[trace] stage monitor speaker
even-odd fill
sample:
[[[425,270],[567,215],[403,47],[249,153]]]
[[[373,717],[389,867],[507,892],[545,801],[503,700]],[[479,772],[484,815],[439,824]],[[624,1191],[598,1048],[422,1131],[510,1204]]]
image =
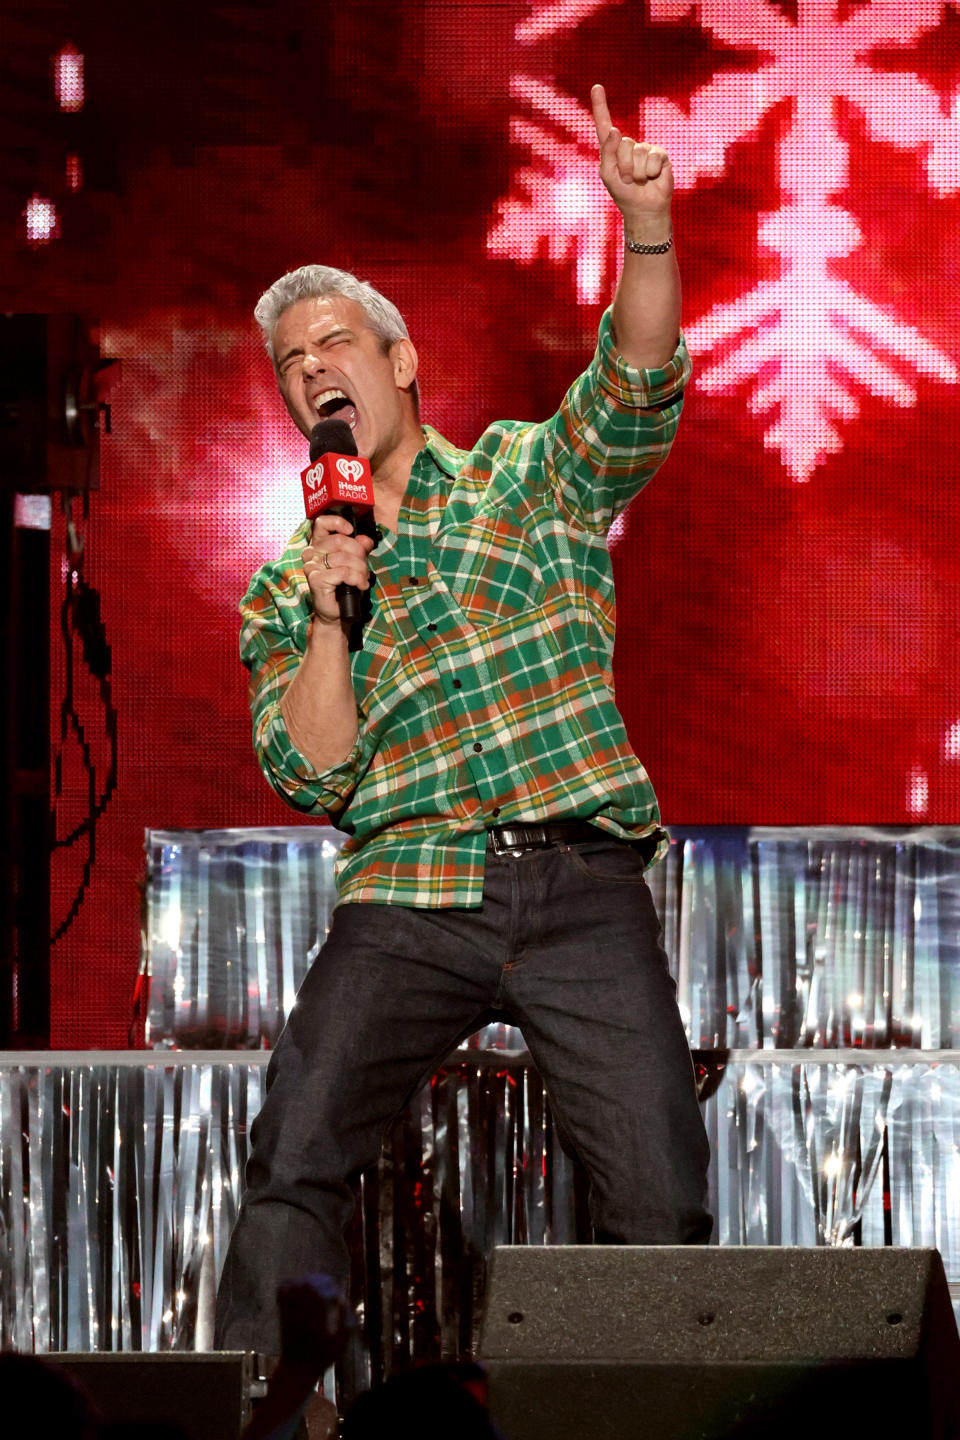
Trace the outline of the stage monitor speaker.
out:
[[[62,1367],[83,1386],[108,1426],[170,1425],[181,1430],[188,1440],[237,1440],[248,1417],[252,1357],[244,1352],[176,1352],[157,1354],[137,1352],[58,1352],[44,1357]]]
[[[493,1253],[479,1351],[488,1373],[491,1415],[510,1440],[788,1440],[830,1440],[855,1435],[900,1436],[915,1440],[959,1440],[960,1341],[940,1256],[936,1250],[732,1247],[500,1247]]]

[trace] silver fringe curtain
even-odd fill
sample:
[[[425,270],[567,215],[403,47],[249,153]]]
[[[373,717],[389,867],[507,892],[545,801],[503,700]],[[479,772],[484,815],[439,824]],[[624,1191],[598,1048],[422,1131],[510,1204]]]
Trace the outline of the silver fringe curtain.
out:
[[[691,1043],[697,1049],[888,1048],[954,1049],[960,1047],[960,831],[940,829],[853,831],[828,828],[808,831],[716,828],[697,831],[674,830],[669,856],[648,874]],[[151,976],[147,1044],[157,1047],[257,1048],[273,1044],[305,972],[323,943],[334,899],[333,864],[343,836],[322,826],[276,830],[146,833],[147,873],[144,964]],[[474,1048],[523,1050],[519,1034],[501,1027],[474,1040]]]
[[[960,1297],[960,831],[719,830],[676,831],[669,855],[649,876],[695,1054],[714,1157],[711,1200],[720,1244],[936,1245]],[[326,828],[298,827],[272,831],[148,832],[143,967],[149,974],[148,1053],[0,1056],[0,1343],[27,1350],[209,1348],[216,1281],[241,1193],[249,1125],[260,1103],[265,1061],[302,978],[323,941],[333,901],[333,863],[341,837]],[[366,1175],[355,1221],[352,1298],[363,1315],[373,1375],[389,1372],[402,1358],[467,1355],[475,1344],[487,1254],[496,1243],[564,1243],[587,1238],[584,1182],[559,1145],[545,1094],[516,1030],[500,1024],[481,1032],[442,1069],[393,1130],[376,1169]]]
[[[0,1343],[24,1350],[205,1349],[211,1344],[215,1283],[240,1198],[249,1124],[260,1102],[264,1065],[237,1054],[215,1058],[36,1056],[0,1068]],[[743,1059],[741,1055],[711,1072],[705,1115],[715,1154],[711,1197],[719,1244],[882,1244],[937,1246],[951,1282],[960,1282],[960,1057],[888,1054],[852,1063],[832,1053],[802,1060],[792,1053]],[[491,1062],[448,1065],[416,1098],[365,1180],[355,1222],[353,1300],[363,1315],[373,1374],[386,1373],[405,1358],[467,1355],[476,1341],[486,1256],[495,1243],[560,1244],[586,1238],[580,1179],[558,1143],[540,1078],[521,1061]]]

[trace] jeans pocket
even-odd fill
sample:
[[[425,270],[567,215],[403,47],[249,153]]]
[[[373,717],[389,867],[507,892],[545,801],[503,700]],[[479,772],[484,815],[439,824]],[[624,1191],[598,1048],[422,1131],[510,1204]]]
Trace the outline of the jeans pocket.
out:
[[[626,842],[612,840],[607,842],[576,844],[571,846],[568,852],[576,867],[581,873],[600,883],[633,885],[637,887],[645,885],[646,862],[636,849]]]

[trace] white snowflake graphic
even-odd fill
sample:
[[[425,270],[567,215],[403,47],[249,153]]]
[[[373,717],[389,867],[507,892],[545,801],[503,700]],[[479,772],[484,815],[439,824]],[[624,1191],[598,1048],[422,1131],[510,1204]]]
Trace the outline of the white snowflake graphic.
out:
[[[764,57],[757,70],[720,72],[692,95],[685,111],[661,96],[642,101],[634,132],[667,145],[680,189],[725,173],[730,147],[753,134],[772,107],[791,101],[790,122],[776,144],[780,208],[758,216],[758,245],[780,257],[780,275],[685,325],[688,341],[700,360],[698,386],[707,393],[728,394],[747,383],[749,408],[765,423],[764,441],[796,481],[806,481],[825,458],[843,448],[841,425],[857,418],[862,389],[895,406],[915,406],[920,376],[954,385],[960,377],[956,364],[915,328],[871,302],[832,272],[831,262],[854,253],[864,241],[856,219],[836,200],[849,184],[849,147],[837,128],[837,101],[844,100],[859,113],[872,140],[924,156],[928,184],[938,196],[960,189],[960,92],[947,115],[935,91],[915,74],[884,72],[870,58],[884,44],[906,49],[942,22],[945,0],[871,0],[840,20],[836,0],[798,0],[796,22],[767,0],[649,0],[651,20],[671,23],[693,14],[720,42]],[[608,204],[597,173],[592,116],[578,101],[530,75],[518,74],[511,84],[520,113],[512,121],[511,139],[531,155],[531,163],[515,173],[513,193],[501,202],[488,236],[489,252],[527,263],[544,254],[555,263],[575,261],[578,299],[593,304],[609,289],[619,263],[619,219]],[[606,0],[560,0],[536,7],[516,32],[524,45],[581,22],[602,7]]]

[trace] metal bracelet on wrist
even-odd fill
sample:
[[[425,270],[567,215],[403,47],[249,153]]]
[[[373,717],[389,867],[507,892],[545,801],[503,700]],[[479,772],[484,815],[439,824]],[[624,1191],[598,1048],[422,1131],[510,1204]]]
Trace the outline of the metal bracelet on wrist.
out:
[[[644,244],[625,238],[625,246],[631,253],[640,254],[663,254],[668,252],[673,244],[673,237],[672,232],[670,236],[665,242],[657,244]]]

